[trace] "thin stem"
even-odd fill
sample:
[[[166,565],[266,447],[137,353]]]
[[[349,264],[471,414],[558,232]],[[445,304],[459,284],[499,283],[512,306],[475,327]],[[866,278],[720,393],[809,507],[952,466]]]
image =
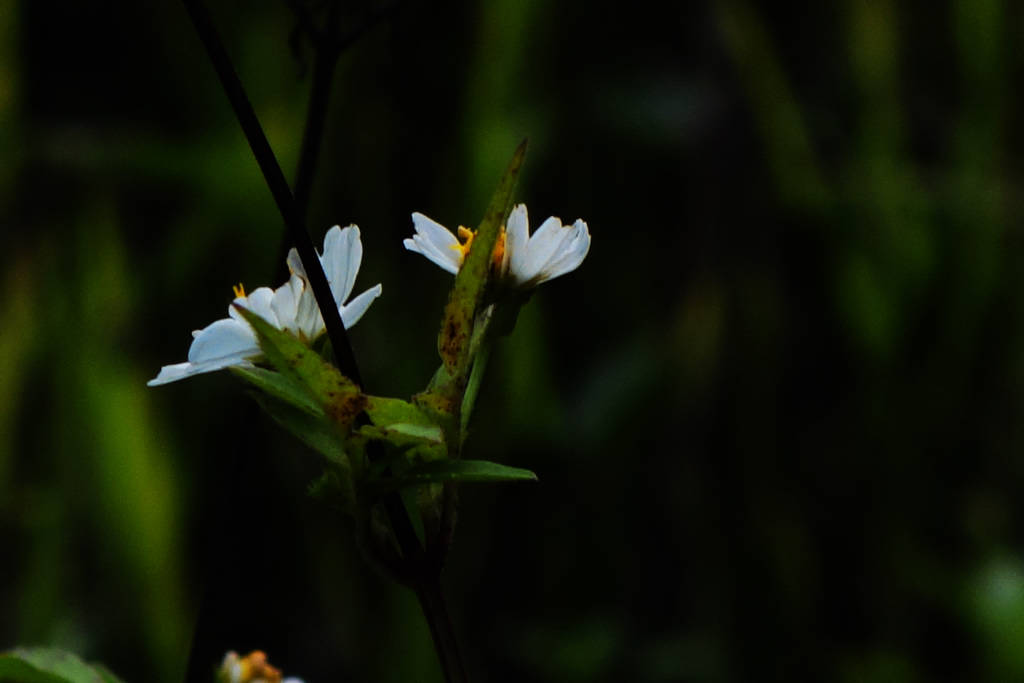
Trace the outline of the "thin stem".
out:
[[[429,625],[434,644],[439,657],[445,678],[448,683],[469,683],[469,679],[460,655],[453,627],[447,609],[439,581],[435,579],[423,583],[417,587],[416,591],[422,610]]]
[[[302,29],[310,38],[314,49],[312,83],[295,179],[295,202],[302,224],[305,224],[330,101],[330,91],[339,58],[356,41],[388,16],[400,4],[397,0],[368,12],[360,23],[343,35],[338,34],[338,2],[332,3],[322,31],[317,28],[313,18],[302,3],[295,0],[289,0],[289,5],[295,14]],[[286,239],[281,245],[279,263],[283,264],[290,245]],[[286,275],[282,265],[281,276]]]
[[[338,52],[332,49],[318,48],[314,59],[311,92],[300,150],[300,154],[295,183],[295,202],[303,220],[308,209],[313,180],[319,155],[329,101],[330,89],[338,59]]]
[[[307,211],[329,103],[330,90],[338,59],[341,53],[334,45],[337,21],[337,4],[332,4],[327,18],[324,35],[317,34],[312,36],[315,52],[310,97],[300,150],[300,154],[295,181],[295,199],[300,215],[304,219]]]
[[[324,319],[326,329],[341,371],[358,384],[362,384],[355,358],[343,323],[318,256],[305,228],[288,184],[239,79],[205,7],[201,0],[182,0],[203,43],[285,223],[308,277],[316,301]]]

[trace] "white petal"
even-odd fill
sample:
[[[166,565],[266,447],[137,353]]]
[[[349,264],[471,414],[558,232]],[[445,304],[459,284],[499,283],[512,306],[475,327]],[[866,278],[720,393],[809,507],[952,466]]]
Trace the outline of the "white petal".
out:
[[[350,328],[358,322],[374,300],[382,294],[382,286],[379,284],[363,292],[346,305],[340,308],[343,323],[346,329]]]
[[[540,276],[549,262],[556,258],[560,248],[573,234],[572,229],[563,225],[558,217],[549,217],[530,238],[527,247],[526,263],[523,267],[524,280],[533,280]]]
[[[296,320],[299,302],[305,282],[299,274],[293,272],[288,281],[274,291],[271,306],[279,322],[278,328],[294,331],[296,330]]]
[[[298,281],[296,289],[299,293],[297,301],[296,314],[293,323],[293,330],[302,333],[308,340],[312,340],[324,330],[324,324],[316,300],[309,283],[296,275],[292,277]]]
[[[186,362],[162,367],[157,377],[147,382],[147,386],[156,386],[179,380],[195,374],[194,367],[191,363]]]
[[[248,360],[229,357],[196,364],[188,362],[163,367],[157,377],[147,382],[147,386],[158,386],[199,374],[220,370],[229,367],[251,367],[252,363]]]
[[[286,262],[291,273],[297,274],[306,279],[307,276],[296,249],[294,247],[289,250],[286,258]]]
[[[431,219],[417,212],[412,214],[416,234],[410,239],[406,239],[403,243],[408,250],[420,253],[436,264],[451,273],[457,273],[462,261],[462,252],[457,238],[445,228]]]
[[[450,253],[444,253],[440,252],[434,247],[425,241],[418,233],[411,238],[407,238],[402,241],[406,249],[420,254],[424,256],[434,263],[450,273],[456,274],[461,264],[460,253],[453,249]]]
[[[552,279],[576,269],[582,262],[589,252],[591,237],[586,223],[578,218],[572,227],[572,236],[562,246],[559,251],[540,273],[541,281]]]
[[[330,229],[325,237],[323,254],[321,260],[336,303],[339,307],[350,295],[361,263],[363,250],[358,227],[353,224],[343,229],[336,225]]]
[[[432,219],[418,212],[411,213],[411,215],[416,233],[420,235],[430,243],[443,250],[458,245],[458,240],[452,232]]]
[[[260,287],[255,290],[245,297],[238,298],[232,303],[237,304],[258,315],[272,325],[280,329],[281,325],[278,317],[273,308],[274,291],[267,287]],[[232,305],[229,311],[233,318],[244,321]]]
[[[462,254],[457,238],[451,233],[435,222],[419,214],[413,214],[416,231],[411,240],[415,247],[405,243],[407,248],[422,254],[432,261],[449,271],[454,268],[456,272],[461,263]]]
[[[193,364],[215,363],[222,360],[227,360],[229,364],[259,355],[260,349],[254,332],[247,324],[234,319],[229,318],[216,321],[200,331],[191,344],[188,354],[188,361]]]
[[[512,211],[506,223],[506,239],[502,267],[502,275],[509,275],[515,279],[525,264],[526,248],[528,241],[528,214],[525,204],[518,204]]]

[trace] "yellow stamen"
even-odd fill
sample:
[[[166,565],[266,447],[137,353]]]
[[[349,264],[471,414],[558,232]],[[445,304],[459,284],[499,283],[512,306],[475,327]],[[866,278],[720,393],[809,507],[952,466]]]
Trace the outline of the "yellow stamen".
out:
[[[475,232],[463,226],[459,226],[457,232],[457,238],[463,242],[454,244],[450,248],[461,253],[460,264],[465,258],[471,249],[472,243],[475,237]]]
[[[493,267],[500,270],[503,260],[505,251],[506,233],[504,226],[500,230],[493,252],[492,259]]]
[[[239,283],[238,285],[233,286],[233,291],[236,298],[242,298],[246,297],[246,295],[243,284]]]
[[[281,671],[270,665],[265,654],[261,651],[255,650],[241,660],[240,664],[241,672],[240,680],[247,683],[251,681],[263,681],[266,683],[278,683],[281,679]]]
[[[461,242],[453,245],[449,248],[459,251],[461,254],[460,262],[464,261],[470,250],[476,235],[476,232],[463,226],[459,226],[457,235]],[[500,268],[502,262],[504,257],[505,245],[505,229],[503,225],[496,242],[492,256],[493,267]]]

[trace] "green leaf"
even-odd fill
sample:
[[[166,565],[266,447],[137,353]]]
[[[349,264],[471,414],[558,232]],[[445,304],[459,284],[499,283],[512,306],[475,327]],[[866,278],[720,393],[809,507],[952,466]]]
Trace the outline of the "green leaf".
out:
[[[254,398],[263,410],[271,416],[275,421],[302,441],[309,447],[325,456],[329,460],[350,469],[350,462],[344,447],[343,436],[334,422],[324,419],[323,414],[318,418],[286,402],[265,394],[254,393]]]
[[[103,667],[89,665],[72,653],[56,648],[41,648],[16,648],[0,655],[0,681],[10,681],[20,683],[121,683],[120,679]]]
[[[537,476],[533,472],[525,469],[511,467],[488,461],[458,460],[450,460],[446,459],[418,464],[396,476],[375,481],[372,486],[376,493],[384,493],[417,485],[447,482],[475,483],[517,481],[537,481]]]
[[[94,664],[93,667],[100,676],[103,683],[123,683],[120,678],[119,678],[105,666],[101,664]]]
[[[419,447],[421,457],[430,460],[448,455],[444,429],[432,416],[432,412],[424,409],[416,404],[393,398],[366,396],[366,411],[373,424],[360,427],[359,433],[373,439],[386,441],[401,449],[412,447]]]
[[[365,395],[365,411],[374,425],[382,426],[403,423],[426,426],[436,425],[426,413],[414,404],[397,398],[381,397]]]
[[[238,377],[248,382],[257,389],[275,398],[285,402],[313,416],[322,417],[324,413],[318,402],[307,387],[289,376],[263,368],[233,366],[228,369]]]
[[[441,428],[436,425],[424,425],[408,423],[393,423],[382,427],[374,425],[362,426],[359,432],[373,438],[386,440],[397,446],[418,445],[438,446],[445,444]]]
[[[444,314],[438,339],[438,349],[445,368],[457,382],[464,382],[471,361],[470,344],[474,324],[491,271],[492,254],[502,226],[508,214],[512,200],[512,194],[526,153],[527,141],[523,140],[516,150],[490,202],[473,240],[473,244],[456,277]]]
[[[344,427],[350,426],[356,415],[362,411],[365,401],[358,386],[291,333],[277,329],[256,314],[240,306],[234,306],[253,328],[257,335],[261,349],[269,362],[282,374],[294,382],[307,388],[314,399],[328,416]]]

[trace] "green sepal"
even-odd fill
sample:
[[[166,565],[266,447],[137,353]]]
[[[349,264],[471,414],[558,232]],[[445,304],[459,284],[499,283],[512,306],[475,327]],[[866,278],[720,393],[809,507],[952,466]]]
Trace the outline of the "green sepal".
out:
[[[253,328],[265,357],[279,372],[300,385],[305,386],[313,398],[331,419],[346,428],[351,425],[357,415],[362,411],[365,402],[358,386],[308,346],[288,332],[277,329],[256,314],[236,304],[236,309]]]
[[[0,681],[15,681],[19,683],[123,683],[120,679],[103,666],[87,664],[74,654],[57,648],[38,647],[40,648],[17,648],[0,654]]]
[[[476,319],[490,275],[492,255],[502,227],[511,207],[513,191],[525,157],[527,142],[525,138],[517,148],[491,200],[473,239],[473,244],[457,274],[444,313],[438,339],[438,350],[444,366],[451,378],[464,384],[472,359],[470,344]]]
[[[488,461],[460,460],[449,460],[446,459],[420,463],[412,466],[407,470],[388,478],[379,479],[369,484],[375,494],[380,494],[419,485],[450,482],[465,483],[483,483],[521,481],[537,481],[537,475],[529,470],[511,467]]]

